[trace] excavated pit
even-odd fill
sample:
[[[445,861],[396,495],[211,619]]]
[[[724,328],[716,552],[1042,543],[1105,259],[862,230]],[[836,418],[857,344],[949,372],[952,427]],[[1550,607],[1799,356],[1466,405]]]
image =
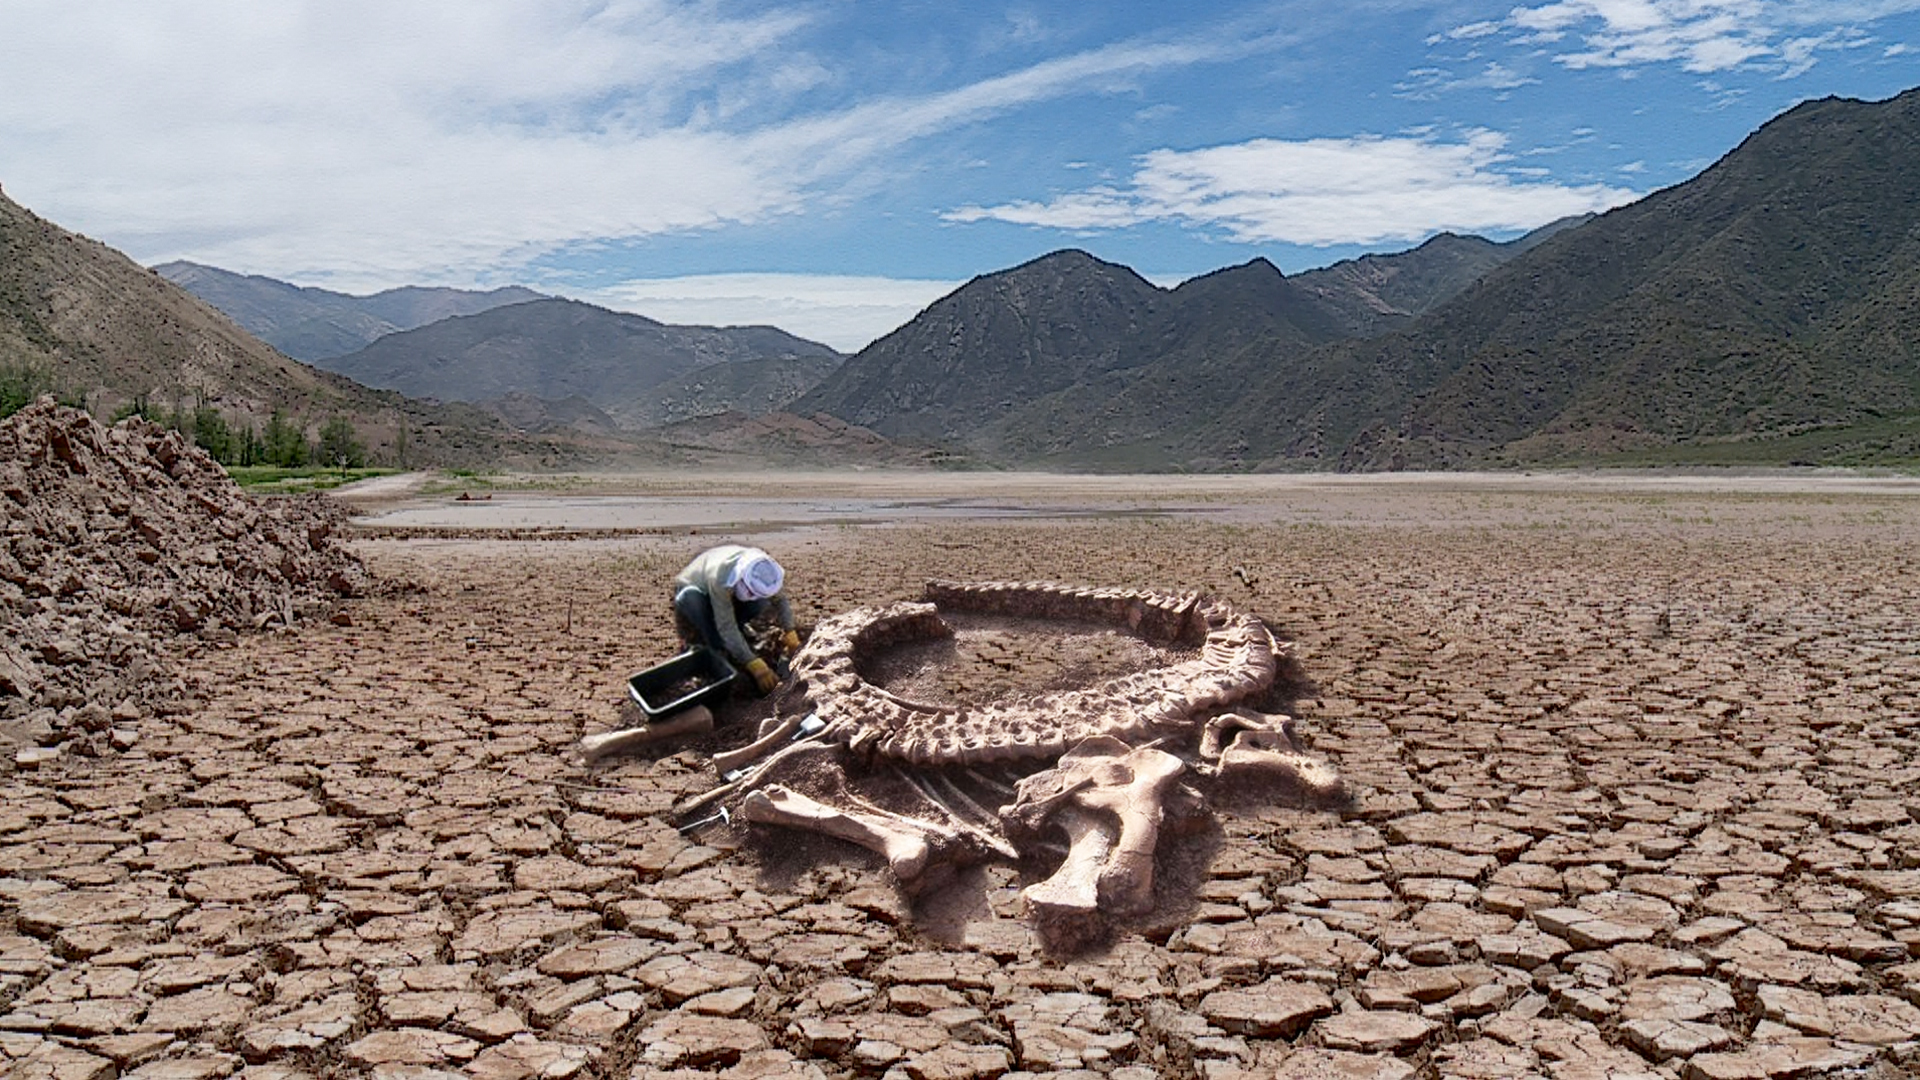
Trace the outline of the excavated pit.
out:
[[[1054,621],[956,611],[941,614],[954,633],[951,637],[897,643],[858,657],[856,669],[867,682],[905,700],[948,706],[986,705],[1020,696],[1066,690],[1194,659],[1198,649],[1153,643],[1114,627],[1079,621]]]

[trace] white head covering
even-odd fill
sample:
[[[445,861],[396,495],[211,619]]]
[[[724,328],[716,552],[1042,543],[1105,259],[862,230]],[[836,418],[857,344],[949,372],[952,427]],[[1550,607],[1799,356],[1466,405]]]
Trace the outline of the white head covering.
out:
[[[737,558],[728,583],[737,598],[743,601],[762,600],[778,594],[783,586],[784,572],[780,565],[764,551],[750,547]]]

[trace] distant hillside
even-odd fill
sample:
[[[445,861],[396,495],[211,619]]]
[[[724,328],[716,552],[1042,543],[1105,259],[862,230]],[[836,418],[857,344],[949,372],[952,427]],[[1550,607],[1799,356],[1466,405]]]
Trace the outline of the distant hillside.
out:
[[[450,401],[483,402],[519,394],[554,402],[578,396],[626,427],[640,427],[692,415],[736,409],[763,412],[786,404],[842,359],[832,349],[770,327],[713,328],[671,325],[570,300],[543,299],[445,320],[387,336],[354,353],[318,361],[320,365],[370,386],[395,389],[410,396]],[[712,391],[704,398],[694,388]]]
[[[211,405],[231,423],[259,426],[276,410],[311,434],[335,414],[351,419],[360,442],[382,461],[397,459],[403,429],[408,459],[415,463],[468,463],[500,456],[504,431],[495,420],[472,410],[432,408],[308,367],[276,352],[182,289],[104,245],[47,222],[0,194],[0,371],[25,372],[103,416],[140,398],[167,409]]]
[[[1348,337],[1368,337],[1405,328],[1418,316],[1451,299],[1493,269],[1565,229],[1584,223],[1591,215],[1560,220],[1502,244],[1480,237],[1440,233],[1410,251],[1393,254],[1370,254],[1292,276],[1290,281],[1342,316]]]
[[[1264,258],[1192,279],[1171,290],[1156,287],[1131,270],[1078,251],[1062,251],[973,281],[931,306],[915,320],[865,349],[793,406],[794,412],[824,412],[892,436],[948,442],[994,459],[1029,460],[1136,441],[1146,432],[1158,434],[1174,419],[1210,416],[1244,396],[1247,387],[1236,381],[1194,377],[1196,373],[1252,347],[1295,351],[1400,327],[1536,242],[1534,237],[1505,244],[1448,234],[1401,254],[1370,256],[1288,278]]]
[[[498,306],[543,298],[542,294],[517,286],[481,292],[446,288],[402,287],[362,296],[293,285],[269,277],[239,274],[187,261],[175,261],[153,267],[155,272],[193,293],[250,332],[287,355],[307,362],[357,351],[382,336],[459,315],[474,314]]]
[[[1105,263],[1081,251],[1060,252],[1017,268],[977,278],[930,306],[912,321],[864,349],[793,406],[795,413],[823,412],[889,436],[907,435],[936,440],[961,439],[984,423],[1031,399],[1143,361],[1132,337],[1158,323],[1162,291],[1127,268]]]
[[[765,467],[770,462],[784,468],[871,467],[910,467],[946,464],[952,457],[935,447],[888,439],[872,431],[823,414],[801,416],[783,410],[754,417],[732,412],[669,424],[649,435],[674,451],[709,468]]]
[[[620,414],[625,427],[651,428],[724,413],[757,417],[782,410],[822,381],[845,361],[838,353],[830,354],[759,357],[701,366],[658,385]]]
[[[1463,465],[1639,454],[1686,446],[1775,444],[1779,460],[1869,461],[1920,453],[1908,421],[1920,410],[1920,339],[1914,311],[1920,300],[1920,90],[1878,104],[1836,99],[1804,103],[1770,122],[1698,177],[1555,236],[1496,270],[1401,334],[1302,356],[1275,348],[1244,357],[1237,370],[1266,372],[1243,401],[1213,423],[1188,427],[1173,452],[1196,462],[1243,460],[1276,466],[1310,457],[1349,468]],[[1838,434],[1859,426],[1860,439]]]

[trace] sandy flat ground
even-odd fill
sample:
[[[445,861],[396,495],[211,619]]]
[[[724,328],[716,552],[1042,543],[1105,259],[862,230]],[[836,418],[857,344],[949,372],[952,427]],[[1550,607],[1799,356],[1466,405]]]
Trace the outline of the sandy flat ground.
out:
[[[682,1070],[743,1076],[990,1076],[1015,1071],[1146,1076],[1627,1077],[1900,1076],[1920,1060],[1920,484],[1899,477],[1642,475],[1152,480],[940,475],[785,478],[633,477],[494,492],[495,513],[544,502],[585,508],[584,539],[460,533],[475,517],[355,542],[390,591],[346,606],[349,625],[317,625],[183,656],[196,699],[182,714],[146,719],[138,746],[114,758],[64,760],[6,777],[0,808],[0,1047],[23,1076],[317,1076],[644,1077]],[[1258,615],[1296,647],[1301,732],[1358,796],[1346,813],[1257,805],[1220,814],[1208,871],[1165,914],[1084,956],[1046,956],[1022,917],[1015,869],[989,865],[916,909],[897,896],[880,860],[852,847],[717,828],[684,839],[663,818],[673,801],[712,782],[706,754],[742,733],[590,767],[572,751],[579,736],[628,722],[623,677],[672,651],[664,584],[692,552],[724,538],[761,542],[784,561],[802,624],[860,605],[915,597],[927,578],[1034,579],[1210,592]],[[368,517],[451,504],[416,487],[361,504]]]

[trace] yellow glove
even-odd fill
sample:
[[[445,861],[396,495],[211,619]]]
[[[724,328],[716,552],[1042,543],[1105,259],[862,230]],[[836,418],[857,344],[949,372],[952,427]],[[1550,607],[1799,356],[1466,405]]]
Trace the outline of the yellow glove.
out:
[[[786,630],[781,640],[782,649],[790,656],[796,654],[801,647],[801,639],[795,630]]]
[[[764,696],[773,692],[778,684],[778,678],[763,659],[756,657],[745,666],[745,670],[754,680],[760,695]]]

